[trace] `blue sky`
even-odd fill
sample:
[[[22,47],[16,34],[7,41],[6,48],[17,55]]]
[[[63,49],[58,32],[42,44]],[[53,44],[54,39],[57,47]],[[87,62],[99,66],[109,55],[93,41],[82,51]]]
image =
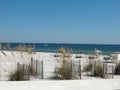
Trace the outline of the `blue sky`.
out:
[[[120,0],[0,0],[0,39],[4,42],[34,42],[57,43],[76,43],[107,44],[120,44]]]

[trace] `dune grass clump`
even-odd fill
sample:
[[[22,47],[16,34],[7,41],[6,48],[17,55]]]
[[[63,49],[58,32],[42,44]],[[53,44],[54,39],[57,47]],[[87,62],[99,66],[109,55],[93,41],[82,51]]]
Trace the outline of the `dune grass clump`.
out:
[[[70,63],[69,62],[65,62],[64,64],[65,65],[60,68],[59,69],[59,73],[61,77],[60,79],[63,80],[70,80],[72,77],[72,70],[70,66]]]
[[[83,67],[83,72],[91,72],[91,76],[98,77],[100,77],[104,78],[104,71],[103,66],[101,62],[94,62],[94,64],[91,62],[88,63],[88,64]]]
[[[117,75],[120,75],[120,62],[116,65],[115,70],[115,72],[113,72]]]
[[[10,79],[8,80],[13,81],[24,81],[28,79],[26,78],[25,78],[24,74],[24,70],[22,66],[21,68],[19,62],[17,65],[17,68],[14,72],[10,73]]]
[[[22,45],[20,45],[16,47],[16,50],[21,52],[25,52],[26,51],[26,47]]]
[[[102,77],[103,79],[104,75],[104,71],[102,63],[99,62],[95,64],[94,67],[93,72],[93,76],[98,77]]]
[[[18,62],[17,67],[15,71],[10,73],[10,77],[9,80],[12,81],[25,81],[30,79],[30,76],[35,76],[36,74],[36,72],[34,66],[33,60],[31,58],[31,63],[29,65],[21,64],[19,64]],[[26,65],[26,69],[25,67]]]
[[[71,49],[67,50],[65,48],[61,47],[60,49],[61,57],[60,56],[58,60],[57,60],[60,65],[60,67],[57,67],[57,72],[55,69],[55,75],[54,79],[64,80],[68,80],[72,79],[72,72],[71,63],[71,59],[72,55],[70,54],[72,54],[72,50]]]
[[[52,79],[59,80],[71,80],[72,78],[72,70],[70,66],[70,64],[71,63],[67,62],[63,65],[65,66],[61,66],[59,69],[58,66],[55,70],[54,75],[52,78]]]

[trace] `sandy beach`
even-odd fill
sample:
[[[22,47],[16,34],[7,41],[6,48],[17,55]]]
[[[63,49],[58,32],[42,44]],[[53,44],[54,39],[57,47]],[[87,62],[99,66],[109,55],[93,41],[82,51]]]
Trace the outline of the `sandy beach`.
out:
[[[54,57],[55,54],[56,56],[56,53],[38,52],[30,54],[29,54],[26,52],[21,52],[23,53],[16,51],[1,51],[0,54],[0,76],[1,81],[7,81],[9,80],[8,76],[9,77],[10,72],[14,71],[17,67],[17,63],[25,64],[29,64],[32,57],[34,60],[43,61],[44,63],[44,80],[36,78],[31,78],[30,80],[32,81],[14,82],[0,82],[0,90],[9,90],[7,89],[14,90],[19,90],[24,89],[34,90],[32,89],[39,90],[73,90],[73,89],[78,90],[116,90],[120,89],[120,76],[114,76],[114,79],[106,79],[94,77],[90,77],[82,75],[82,80],[78,80],[60,81],[48,80],[46,79],[53,75],[53,73],[47,73],[50,72],[54,72],[55,68],[55,67],[59,65],[56,61],[58,57]],[[85,66],[87,62],[88,64],[89,59],[87,58],[91,55],[81,54],[72,54],[71,60],[78,61],[80,60],[81,62],[81,67],[83,68],[84,64]],[[103,59],[106,55],[100,55],[99,58],[102,62]],[[76,58],[76,55],[80,55],[83,57],[81,58]],[[96,60],[98,59],[93,59]],[[58,56],[58,53],[57,54]]]
[[[58,64],[57,59],[59,59],[59,57],[55,57],[53,56],[57,54],[55,53],[39,52],[34,53],[30,54],[26,53],[28,52],[11,51],[1,51],[0,54],[0,62],[1,66],[0,64],[1,80],[5,81],[3,80],[8,80],[8,75],[9,77],[10,72],[14,71],[17,67],[17,63],[24,64],[29,64],[31,60],[32,57],[33,59],[34,60],[43,61],[44,65],[43,64],[44,72],[42,73],[45,73],[44,76],[45,79],[49,78],[52,74],[53,73],[49,74],[51,73],[46,74],[48,73],[46,72],[54,72],[55,71],[55,67],[59,65],[59,62]],[[72,54],[72,56],[70,60],[75,61],[80,61],[81,65],[81,69],[83,69],[84,65],[86,65],[89,61],[88,57],[91,55],[82,54]],[[100,55],[98,58],[93,60],[94,61],[98,60],[98,59],[102,61],[103,61],[103,57],[105,57],[105,55]],[[83,79],[87,78],[88,79],[99,79],[97,78],[92,77],[94,78],[84,77],[86,76],[82,77]],[[83,57],[80,58],[76,58],[76,55],[79,55]],[[117,78],[119,78],[118,76]]]
[[[27,82],[0,82],[0,90],[22,90],[20,89],[27,90],[119,90],[120,88],[120,80],[81,80],[79,81],[73,80],[71,81],[35,81],[29,82],[31,81]]]

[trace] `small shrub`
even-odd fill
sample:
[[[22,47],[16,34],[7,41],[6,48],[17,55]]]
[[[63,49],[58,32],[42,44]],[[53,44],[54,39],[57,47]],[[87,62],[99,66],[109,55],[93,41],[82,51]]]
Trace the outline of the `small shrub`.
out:
[[[61,55],[56,54],[52,57],[61,57]]]
[[[120,62],[116,65],[115,69],[115,73],[116,75],[120,75]]]
[[[91,60],[93,59],[94,61],[95,57],[96,56],[89,56],[88,59]]]
[[[77,56],[74,58],[82,58],[82,56],[75,55]]]
[[[103,60],[110,60],[110,57],[104,57]]]

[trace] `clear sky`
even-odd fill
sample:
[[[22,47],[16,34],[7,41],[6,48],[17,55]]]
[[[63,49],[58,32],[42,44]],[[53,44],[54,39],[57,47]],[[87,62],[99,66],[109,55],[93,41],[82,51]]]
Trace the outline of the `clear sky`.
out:
[[[0,0],[0,39],[4,42],[31,42],[36,43],[34,42],[42,43],[40,42],[51,43],[83,43],[100,44],[120,44],[120,0]]]

